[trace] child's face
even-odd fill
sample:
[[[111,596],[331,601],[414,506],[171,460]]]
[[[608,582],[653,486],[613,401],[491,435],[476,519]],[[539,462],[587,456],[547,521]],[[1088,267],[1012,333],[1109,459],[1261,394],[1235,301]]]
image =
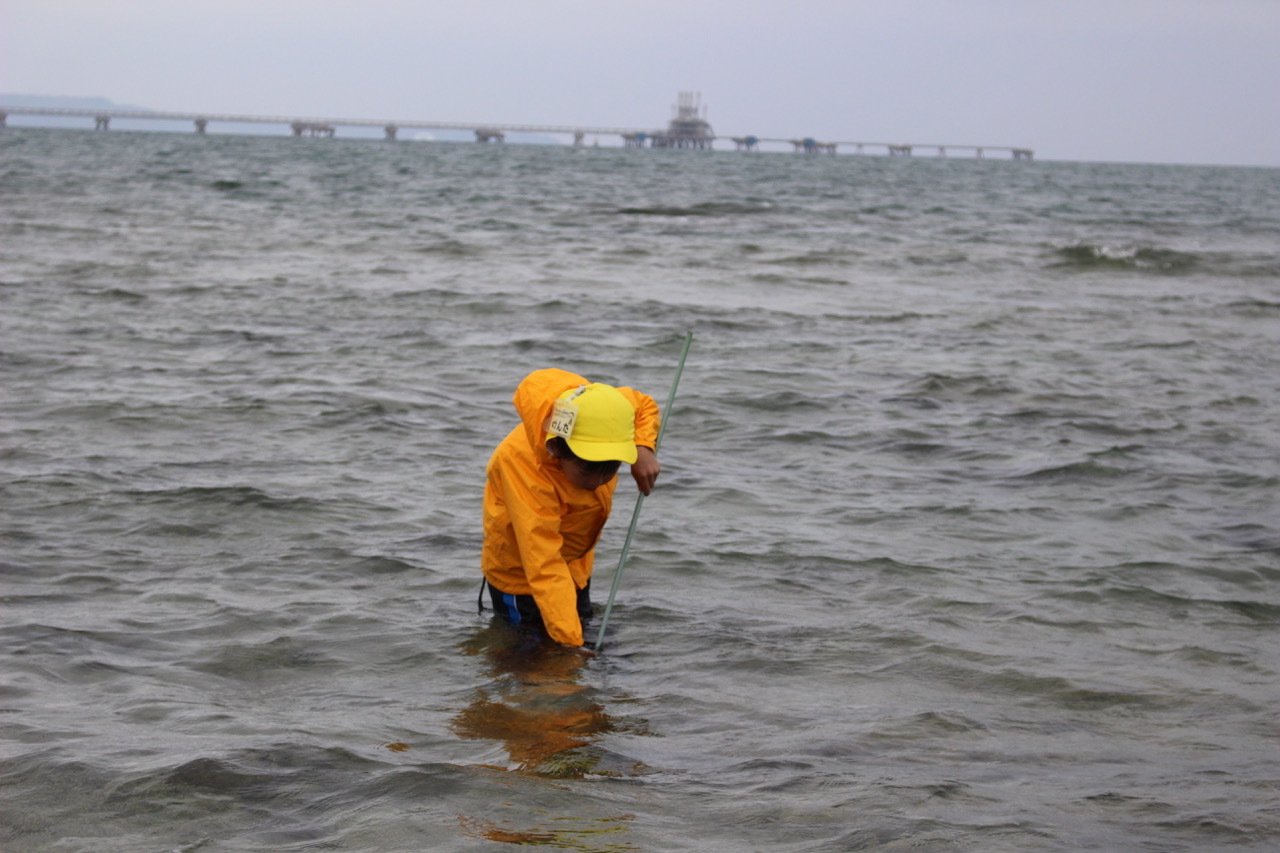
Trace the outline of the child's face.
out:
[[[578,488],[590,491],[597,489],[613,480],[617,473],[616,469],[605,472],[588,469],[581,460],[574,458],[559,458],[561,469],[571,484]]]

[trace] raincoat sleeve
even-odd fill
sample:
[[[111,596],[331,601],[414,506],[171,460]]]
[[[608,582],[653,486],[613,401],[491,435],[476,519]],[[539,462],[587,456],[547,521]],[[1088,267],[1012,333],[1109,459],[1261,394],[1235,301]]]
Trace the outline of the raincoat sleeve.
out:
[[[635,410],[635,444],[655,449],[660,422],[660,410],[653,398],[646,394],[627,387],[617,389],[626,396]]]
[[[507,509],[526,578],[550,636],[557,642],[577,646],[583,645],[582,626],[576,610],[577,591],[571,567],[562,555],[561,514],[559,499],[552,488],[529,478],[517,476],[501,476],[500,471],[496,484],[502,501]],[[591,560],[591,551],[578,560]],[[583,567],[589,570],[589,562]]]

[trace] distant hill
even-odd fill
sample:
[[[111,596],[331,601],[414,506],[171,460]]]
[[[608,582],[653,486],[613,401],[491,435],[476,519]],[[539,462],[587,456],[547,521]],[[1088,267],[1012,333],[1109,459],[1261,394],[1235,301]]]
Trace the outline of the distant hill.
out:
[[[0,107],[27,107],[73,109],[107,109],[130,110],[145,108],[117,104],[104,97],[70,97],[9,93],[0,93]],[[11,115],[6,118],[6,125],[16,127],[48,127],[93,129],[92,120],[77,117],[35,116]],[[152,130],[173,130],[161,125],[175,125],[179,123],[152,122]]]
[[[0,93],[0,111],[5,107],[28,107],[95,110],[131,110],[148,111],[154,108],[119,104],[101,96],[87,97],[59,96],[13,93]],[[9,115],[6,120],[7,126],[82,129],[93,130],[93,119],[79,117]],[[159,120],[132,120],[116,118],[111,123],[111,130],[194,133],[192,122]],[[208,125],[208,134],[268,135],[272,136],[289,135],[292,131],[285,125],[219,122]],[[400,133],[401,140],[432,139],[439,141],[474,141],[473,133],[463,130],[444,130],[418,131],[407,128]],[[384,138],[381,128],[342,126],[337,129],[339,138]],[[563,140],[543,134],[512,133],[508,135],[509,142],[532,144],[564,144]],[[397,117],[401,120],[413,120],[414,117]],[[181,110],[188,113],[196,110]]]
[[[142,110],[148,108],[117,104],[104,97],[72,97],[24,94],[0,93],[0,105],[19,107],[63,108],[70,109],[101,109]]]

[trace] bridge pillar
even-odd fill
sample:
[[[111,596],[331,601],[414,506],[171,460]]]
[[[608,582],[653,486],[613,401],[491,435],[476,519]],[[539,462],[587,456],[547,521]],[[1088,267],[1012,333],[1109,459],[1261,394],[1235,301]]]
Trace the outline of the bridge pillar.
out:
[[[486,128],[479,128],[474,131],[477,143],[485,143],[494,142],[501,143],[505,142],[505,133],[499,130]]]
[[[3,112],[0,112],[0,129],[6,126],[7,117],[7,113]]]
[[[397,138],[398,127],[391,123],[384,127],[385,139],[389,141],[395,141]]]
[[[194,122],[196,134],[205,134],[207,128],[208,120],[203,118],[197,118]]]
[[[801,140],[791,140],[794,151],[812,154],[825,153],[832,154],[836,153],[837,144],[820,142],[811,136]]]
[[[584,144],[584,133],[580,131],[576,131],[573,135],[573,145],[576,147],[582,147]]]
[[[889,145],[889,152],[890,156],[899,156],[908,157],[912,156],[912,145]]]
[[[1012,150],[1013,159],[1018,160],[1024,160],[1029,161],[1033,159],[1034,153],[1032,149],[1016,148]]]
[[[110,115],[97,115],[95,118],[95,130],[100,130],[105,131],[109,129]]]

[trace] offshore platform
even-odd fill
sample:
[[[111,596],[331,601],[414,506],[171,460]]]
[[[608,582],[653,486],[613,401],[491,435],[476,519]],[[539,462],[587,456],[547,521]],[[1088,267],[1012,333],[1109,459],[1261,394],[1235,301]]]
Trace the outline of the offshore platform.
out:
[[[706,117],[707,113],[701,102],[701,93],[683,91],[678,94],[677,103],[674,108],[674,114],[665,131],[660,130],[647,133],[642,131],[623,135],[625,147],[643,147],[647,144],[653,148],[675,148],[711,150],[716,137]]]

